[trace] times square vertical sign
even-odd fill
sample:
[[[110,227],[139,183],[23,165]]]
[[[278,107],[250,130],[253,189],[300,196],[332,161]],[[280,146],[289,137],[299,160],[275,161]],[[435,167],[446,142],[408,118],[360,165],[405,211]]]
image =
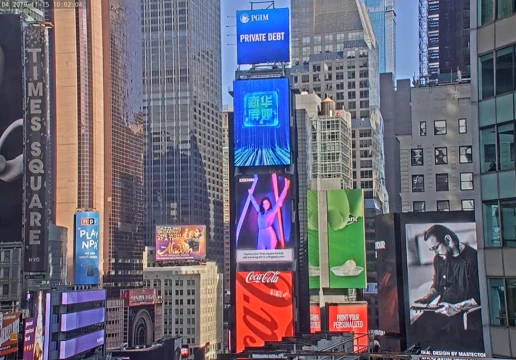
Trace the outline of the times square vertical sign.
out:
[[[25,273],[37,273],[46,272],[48,265],[48,225],[50,217],[48,213],[46,181],[47,177],[47,143],[49,127],[49,106],[47,42],[48,34],[47,29],[39,23],[29,23],[24,27],[25,51],[25,81],[24,142],[24,267]]]

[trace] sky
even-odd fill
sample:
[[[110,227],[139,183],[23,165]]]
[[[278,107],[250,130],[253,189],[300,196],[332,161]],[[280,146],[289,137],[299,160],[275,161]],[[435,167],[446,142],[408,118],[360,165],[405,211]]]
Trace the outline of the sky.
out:
[[[397,55],[396,64],[396,75],[397,79],[404,79],[411,78],[418,73],[418,1],[414,0],[396,0],[396,21],[397,25],[396,32],[396,51]],[[250,9],[250,2],[238,0],[221,0],[222,47],[222,64],[223,104],[228,105],[232,104],[232,99],[228,92],[234,79],[234,74],[237,67],[236,60],[236,41],[235,12],[238,10]],[[274,5],[278,8],[290,6],[290,0],[276,0]]]

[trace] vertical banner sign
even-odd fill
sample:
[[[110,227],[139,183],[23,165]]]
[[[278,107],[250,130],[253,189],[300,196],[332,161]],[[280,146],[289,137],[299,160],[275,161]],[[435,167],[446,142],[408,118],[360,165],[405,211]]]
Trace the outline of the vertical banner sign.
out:
[[[320,319],[321,312],[320,305],[318,304],[310,304],[310,333],[316,333],[321,331],[321,317]]]
[[[320,275],[319,242],[318,219],[318,192],[314,190],[309,190],[307,194],[307,204],[308,244],[308,251],[309,273],[309,289],[320,289]]]
[[[46,272],[48,264],[47,250],[48,232],[48,217],[45,205],[47,201],[46,190],[46,144],[48,132],[48,63],[46,47],[47,43],[47,29],[39,25],[33,24],[25,27],[25,65],[26,87],[26,100],[24,116],[25,162],[25,174],[24,185],[25,189],[24,214],[24,241],[25,245],[24,266],[25,272]]]
[[[99,233],[100,229],[98,212],[77,212],[75,216],[75,230],[74,263],[74,285],[97,285],[99,282]]]
[[[35,331],[36,329],[36,319],[33,317],[25,319],[24,333],[23,352],[23,360],[33,360],[34,356]]]

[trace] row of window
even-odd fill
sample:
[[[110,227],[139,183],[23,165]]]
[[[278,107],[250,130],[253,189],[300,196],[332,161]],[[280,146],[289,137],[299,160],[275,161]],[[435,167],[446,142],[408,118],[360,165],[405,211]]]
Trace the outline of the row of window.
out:
[[[465,173],[460,173],[460,190],[465,191],[474,189],[473,178],[473,172],[467,172]],[[441,174],[435,174],[435,181],[436,185],[435,187],[436,191],[449,191],[449,174],[445,173]],[[425,180],[424,175],[412,175],[412,192],[425,192]]]
[[[448,164],[448,156],[447,147],[435,147],[434,150],[434,161],[435,165],[443,165]],[[472,163],[472,146],[459,146],[459,163],[462,164]],[[418,149],[411,149],[411,166],[424,166],[424,149]]]
[[[514,122],[513,122],[487,127],[480,130],[480,144],[481,172],[486,173],[484,172],[511,170],[515,169],[515,149],[514,144],[515,130],[515,126]]]
[[[482,207],[484,227],[484,237],[485,247],[516,247],[516,199],[503,199],[505,200],[483,202]]]
[[[474,200],[470,199],[465,199],[467,200],[461,200],[461,207],[463,211],[474,211]],[[424,201],[414,201],[413,204],[413,212],[425,212],[426,210],[426,202]],[[450,211],[450,205],[449,200],[439,200],[435,203],[437,203],[437,210],[440,211]]]
[[[447,120],[434,120],[434,135],[447,135]],[[465,118],[458,119],[457,127],[458,125],[458,134],[467,134],[467,122]],[[420,121],[420,136],[427,136],[427,121]]]
[[[516,327],[516,278],[487,278],[488,286],[488,292],[490,321],[491,325]]]
[[[512,92],[516,89],[516,46],[509,46],[481,56],[479,58],[479,98],[483,99]]]
[[[516,12],[516,0],[478,0],[478,25],[480,26],[488,24],[498,19],[501,19],[510,16]]]

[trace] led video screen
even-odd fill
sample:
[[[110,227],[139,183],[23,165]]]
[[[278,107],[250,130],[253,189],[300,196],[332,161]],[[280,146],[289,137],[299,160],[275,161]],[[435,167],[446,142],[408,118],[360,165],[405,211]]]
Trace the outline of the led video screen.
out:
[[[237,220],[235,237],[236,241],[236,257],[238,263],[277,262],[289,262],[293,260],[293,245],[291,236],[292,228],[291,184],[289,175],[271,174],[259,174],[238,177],[236,186]]]
[[[264,166],[283,166],[291,164],[290,132],[290,98],[289,83],[287,78],[277,78],[273,79],[243,80],[233,81],[234,100],[234,166],[239,167]]]

